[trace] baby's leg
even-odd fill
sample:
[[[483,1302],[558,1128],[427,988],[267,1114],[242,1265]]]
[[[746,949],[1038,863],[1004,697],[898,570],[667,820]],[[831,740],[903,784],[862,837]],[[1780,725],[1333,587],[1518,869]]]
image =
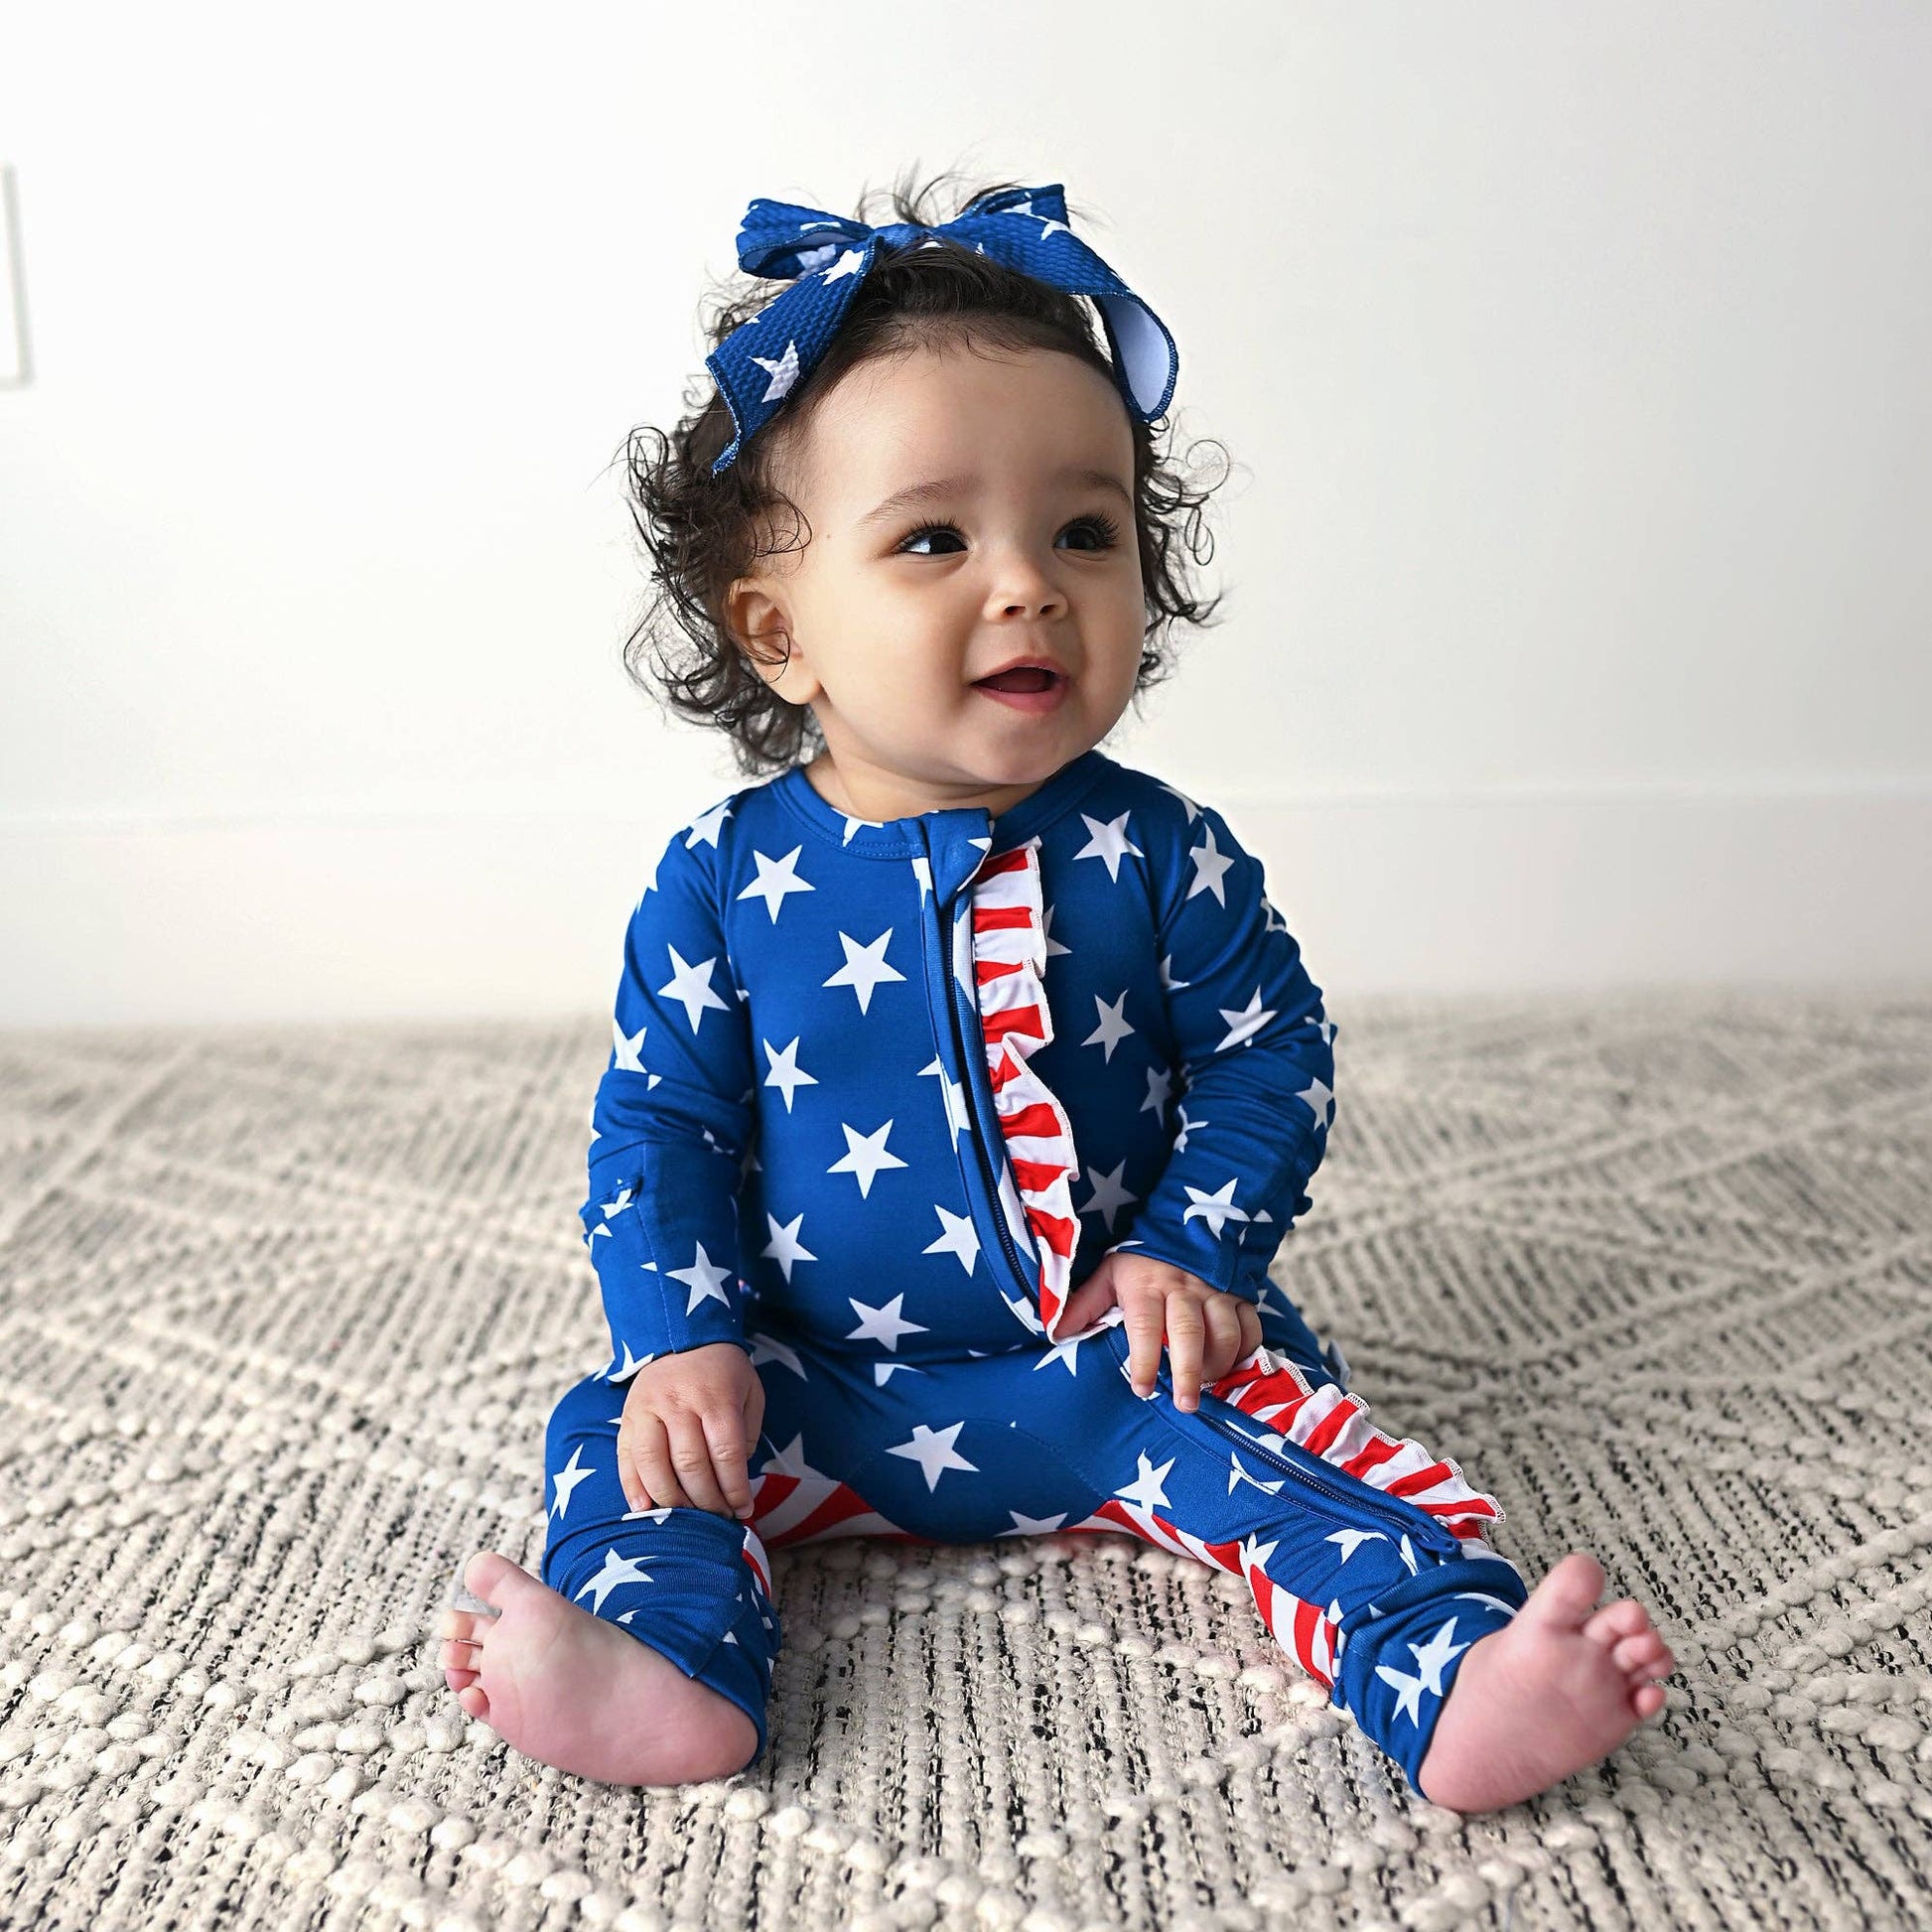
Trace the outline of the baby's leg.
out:
[[[1175,1408],[1166,1362],[1149,1403],[1127,1396],[1116,1412],[1130,1428],[1138,1409],[1152,1463],[1174,1458],[1163,1481],[1167,1509],[1125,1512],[1138,1532],[1243,1573],[1271,1629],[1432,1801],[1462,1811],[1486,1811],[1530,1796],[1609,1753],[1662,1705],[1672,1657],[1633,1599],[1595,1611],[1604,1574],[1586,1552],[1568,1554],[1531,1592],[1482,1533],[1503,1518],[1494,1498],[1469,1488],[1455,1464],[1372,1425],[1365,1404],[1319,1363],[1295,1361],[1262,1348],[1211,1387],[1193,1414]],[[1125,1345],[1116,1329],[1111,1344],[1124,1369]]]
[[[465,1585],[500,1611],[494,1616],[455,1610],[445,1613],[445,1678],[467,1712],[492,1725],[518,1750],[541,1761],[611,1783],[659,1785],[730,1775],[761,1755],[765,1740],[764,1703],[780,1632],[759,1541],[750,1527],[694,1507],[630,1512],[616,1475],[615,1438],[623,1392],[594,1375],[569,1392],[552,1415],[547,1441],[548,1540],[540,1581],[493,1551],[474,1557],[465,1570]]]

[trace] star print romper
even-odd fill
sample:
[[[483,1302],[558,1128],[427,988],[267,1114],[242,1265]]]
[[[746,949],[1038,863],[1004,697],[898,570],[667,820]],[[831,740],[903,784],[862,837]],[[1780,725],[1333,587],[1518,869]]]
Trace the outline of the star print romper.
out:
[[[1461,1656],[1527,1600],[1520,1573],[1485,1540],[1502,1511],[1449,1460],[1374,1427],[1337,1347],[1321,1342],[1266,1274],[1326,1146],[1336,1031],[1251,857],[1218,813],[1094,749],[996,821],[982,808],[936,810],[883,824],[847,818],[796,768],[734,792],[670,837],[628,924],[611,1059],[595,1093],[583,1225],[611,1333],[612,1361],[564,1395],[548,1425],[545,1582],[741,1706],[766,1742],[765,1707],[781,1635],[767,1552],[838,1535],[957,1543],[1056,1532],[1123,1532],[1243,1577],[1269,1631],[1414,1781]],[[746,1348],[766,1397],[745,1522],[691,1506],[629,1511],[616,1472],[616,1435],[628,1379],[658,1356],[719,1341]],[[1119,1307],[1075,1335],[1058,1322],[1071,1292],[1113,1248],[1165,1261],[1256,1306],[1263,1343],[1183,1412],[1165,1349],[1153,1398],[1135,1395]]]

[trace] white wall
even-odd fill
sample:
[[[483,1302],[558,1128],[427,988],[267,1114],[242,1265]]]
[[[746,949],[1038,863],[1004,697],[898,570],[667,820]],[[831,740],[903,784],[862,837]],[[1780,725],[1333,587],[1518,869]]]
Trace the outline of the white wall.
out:
[[[666,720],[623,679],[618,653],[645,587],[612,460],[632,422],[669,422],[703,361],[695,306],[755,194],[846,210],[905,165],[1066,185],[1080,230],[1169,323],[1180,346],[1180,432],[1224,439],[1244,467],[1219,495],[1208,587],[1228,589],[1227,617],[1107,749],[1221,806],[1269,862],[1271,891],[1339,1011],[1350,989],[1922,979],[1932,968],[1932,15],[1905,3],[1447,9],[1433,4],[984,5],[953,16],[883,1],[679,8],[633,3],[556,9],[16,7],[0,18],[0,158],[17,169],[36,376],[0,400],[0,1024],[534,1014],[603,1009],[646,859],[674,826],[740,783],[722,742]]]

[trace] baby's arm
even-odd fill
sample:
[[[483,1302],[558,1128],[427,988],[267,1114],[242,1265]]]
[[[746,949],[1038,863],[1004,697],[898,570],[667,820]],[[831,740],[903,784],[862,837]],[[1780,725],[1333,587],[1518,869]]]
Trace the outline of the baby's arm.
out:
[[[727,954],[711,866],[716,848],[689,843],[688,828],[673,834],[629,922],[614,1011],[615,1047],[594,1099],[588,1197],[579,1210],[602,1295],[614,1352],[607,1376],[616,1385],[630,1381],[645,1364],[660,1365],[648,1380],[653,1389],[670,1390],[687,1378],[661,1359],[728,1342],[744,1353],[740,1375],[699,1377],[708,1393],[695,1408],[668,1394],[661,1433],[644,1414],[631,1418],[636,1385],[626,1394],[625,1413],[638,1453],[685,1470],[679,1441],[705,1442],[712,1394],[738,1412],[728,1437],[737,1443],[744,1427],[745,1377],[756,1379],[744,1326],[737,1198],[744,1156],[756,1120],[749,1023]],[[707,1507],[744,1494],[742,1444],[735,1470],[692,1471],[693,1500]],[[667,1479],[664,1467],[648,1487],[659,1502],[688,1500]]]
[[[1311,1206],[1305,1187],[1323,1157],[1332,1109],[1334,1028],[1301,959],[1301,948],[1267,900],[1264,870],[1212,808],[1198,806],[1164,851],[1154,874],[1165,897],[1157,912],[1171,1023],[1186,1083],[1178,1101],[1173,1150],[1160,1179],[1112,1249],[1167,1263],[1251,1305],[1259,1301],[1270,1263],[1294,1219]]]

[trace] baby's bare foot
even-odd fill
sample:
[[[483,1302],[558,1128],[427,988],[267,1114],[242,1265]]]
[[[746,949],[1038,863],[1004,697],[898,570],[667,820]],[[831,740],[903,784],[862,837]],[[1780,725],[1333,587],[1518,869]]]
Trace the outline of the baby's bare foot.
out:
[[[1417,1778],[1429,1801],[1461,1812],[1481,1812],[1520,1802],[1608,1755],[1666,1702],[1660,1680],[1675,1668],[1674,1658],[1636,1600],[1627,1598],[1594,1610],[1605,1582],[1602,1568],[1587,1553],[1573,1550],[1548,1572],[1510,1624],[1477,1640],[1462,1658]]]
[[[440,1663],[462,1709],[489,1725],[525,1756],[605,1782],[628,1785],[669,1785],[730,1775],[747,1765],[758,1745],[757,1726],[730,1699],[685,1675],[675,1663],[643,1641],[575,1605],[499,1553],[483,1552],[470,1559],[462,1579],[469,1589],[501,1611],[494,1616],[452,1609],[444,1612]]]

